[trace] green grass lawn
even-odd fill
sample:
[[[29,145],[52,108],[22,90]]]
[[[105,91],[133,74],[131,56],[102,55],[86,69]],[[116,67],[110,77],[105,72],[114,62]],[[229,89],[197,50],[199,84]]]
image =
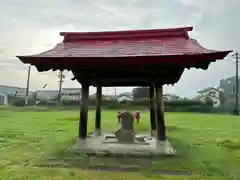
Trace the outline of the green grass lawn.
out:
[[[82,154],[74,154],[66,148],[73,146],[75,142],[77,134],[79,112],[75,110],[71,111],[57,111],[55,110],[38,112],[34,111],[20,111],[0,108],[0,179],[6,180],[15,179],[67,179],[71,180],[90,179],[96,180],[127,179],[178,179],[240,179],[240,117],[225,115],[186,113],[166,113],[166,120],[169,139],[179,154],[177,157],[161,157],[153,159],[135,159],[89,158]],[[85,170],[80,170],[81,167],[101,165],[110,166],[121,166],[127,163],[140,164],[146,169],[138,173],[113,173],[97,172]],[[102,126],[104,131],[114,131],[119,126],[116,122],[116,111],[110,111],[104,110],[102,116]],[[155,169],[178,172],[186,172],[192,174],[191,176],[152,175],[150,171]],[[149,130],[149,112],[142,112],[142,118],[140,124],[136,125],[137,132]],[[93,131],[94,127],[94,111],[89,111],[89,132]]]

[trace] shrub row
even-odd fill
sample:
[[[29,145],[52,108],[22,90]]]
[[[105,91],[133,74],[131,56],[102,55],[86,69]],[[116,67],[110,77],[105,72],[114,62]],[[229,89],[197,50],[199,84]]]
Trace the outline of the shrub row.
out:
[[[200,101],[186,100],[179,100],[177,101],[173,101],[165,102],[165,108],[164,108],[166,112],[195,112],[216,113],[225,113],[230,112],[233,110],[227,107],[223,108],[214,108]],[[122,109],[126,108],[133,109],[142,108],[140,109],[148,108],[149,106],[149,101],[147,100],[136,100],[132,102],[123,102],[119,103],[118,101],[114,100],[103,100],[102,103],[102,107],[105,109]],[[36,104],[37,103],[33,100],[28,100],[28,106],[36,105],[39,106],[56,106],[57,102],[53,101],[54,102],[49,102],[42,100]],[[67,108],[77,107],[81,104],[80,103],[79,101],[62,100],[64,101],[61,101],[61,106]],[[15,98],[10,101],[10,104],[18,107],[25,106],[25,99],[21,98]],[[95,108],[96,102],[96,100],[89,100],[89,107],[91,108]]]
[[[17,106],[18,107],[25,106],[25,99],[21,98],[12,98],[14,99],[10,100],[10,105]],[[30,99],[29,101],[28,99],[28,105],[31,106],[35,105],[35,101],[34,101]]]
[[[136,100],[131,102],[127,101],[119,103],[118,101],[114,100],[102,100],[101,105],[104,107],[124,107],[141,106],[149,107],[149,101],[147,100]],[[173,107],[192,106],[199,106],[203,107],[207,105],[200,101],[188,100],[177,100],[175,101],[168,101],[163,104],[166,106]],[[34,100],[31,99],[27,101],[29,106],[34,105],[56,105],[57,102],[55,101],[49,102],[44,100],[40,100],[37,104]],[[25,104],[25,99],[23,98],[15,98],[10,101],[10,104],[14,106],[24,106]],[[80,101],[76,100],[62,100],[61,103],[61,105],[66,106],[78,106],[80,103]],[[88,101],[89,106],[95,106],[96,104],[96,100],[89,100],[89,103]]]

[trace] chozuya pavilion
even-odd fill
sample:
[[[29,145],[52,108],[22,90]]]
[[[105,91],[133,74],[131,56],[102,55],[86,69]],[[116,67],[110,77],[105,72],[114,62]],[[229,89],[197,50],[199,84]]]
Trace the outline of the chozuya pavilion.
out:
[[[36,67],[39,72],[51,70],[67,70],[72,71],[74,78],[82,85],[82,96],[80,106],[80,111],[79,130],[77,144],[78,148],[90,146],[94,149],[100,148],[117,149],[124,151],[131,149],[133,151],[151,149],[150,152],[169,153],[173,153],[171,146],[167,139],[165,130],[164,107],[162,96],[163,94],[163,85],[177,83],[181,76],[185,68],[200,68],[206,70],[211,62],[223,59],[232,51],[220,51],[207,49],[201,46],[196,40],[189,37],[188,32],[192,31],[193,27],[182,27],[180,28],[142,30],[135,30],[100,32],[61,32],[60,35],[63,36],[63,42],[57,44],[54,48],[36,55],[16,56],[25,64],[30,64]],[[93,146],[94,143],[88,143],[92,137],[87,137],[89,85],[97,87],[97,97],[95,123],[95,134],[93,139],[99,138],[103,136],[101,132],[101,105],[102,87],[115,86],[148,86],[150,91],[150,118],[149,122],[152,136],[150,146],[142,145],[125,145],[125,146],[118,144],[111,147],[111,143],[104,147],[103,138],[96,140],[99,145]],[[153,138],[154,131],[156,134]]]

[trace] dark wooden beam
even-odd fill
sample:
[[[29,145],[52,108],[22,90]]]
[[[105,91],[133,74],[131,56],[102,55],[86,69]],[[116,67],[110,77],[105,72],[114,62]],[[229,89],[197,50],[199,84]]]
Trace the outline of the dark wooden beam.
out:
[[[101,131],[101,109],[102,93],[102,87],[98,85],[97,87],[96,100],[96,107],[95,122],[95,131],[96,135],[100,135]]]
[[[127,62],[126,62],[119,64],[115,61],[115,62],[111,60],[111,64],[109,62],[105,64],[101,61],[101,63],[96,63],[97,61],[89,63],[88,59],[84,64],[83,66],[79,66],[79,62],[77,60],[76,66],[69,66],[68,68],[66,64],[65,67],[66,69],[80,72],[85,73],[91,74],[95,73],[100,74],[107,74],[112,73],[117,75],[121,72],[127,73],[128,74],[130,73],[134,75],[135,74],[143,73],[150,74],[157,73],[164,74],[169,71],[167,70],[175,71],[180,69],[184,69],[186,67],[182,64],[170,63],[169,62],[165,63],[155,63],[151,64],[147,63],[146,59],[144,59],[145,63],[141,64],[137,61],[131,63],[133,64],[129,64],[129,58],[126,58]],[[68,62],[70,61],[65,61]]]
[[[82,88],[81,89],[82,93],[80,107],[80,114],[79,129],[79,133],[78,137],[81,139],[85,139],[87,136],[87,129],[88,113],[88,108],[89,92],[89,85],[87,84],[82,84]]]
[[[163,85],[157,85],[155,88],[156,93],[156,97],[157,113],[156,125],[157,135],[157,140],[164,141],[166,140],[165,124],[164,113],[164,107],[163,90]]]
[[[150,99],[149,97],[150,103],[149,101],[150,116],[151,133],[151,135],[155,136],[153,135],[155,135],[154,132],[156,132],[156,115],[155,108],[156,110],[155,106],[156,108],[155,104],[156,106],[155,102],[154,89],[154,85],[150,85],[149,89]]]
[[[72,69],[72,73],[73,73],[75,79],[80,83],[84,82],[86,78],[88,79],[88,83],[91,85],[95,86],[101,83],[102,87],[118,86],[150,86],[153,79],[158,79],[158,81],[164,84],[173,84],[177,82],[181,76],[183,72],[184,68],[174,67],[168,67],[168,66],[164,68],[163,67],[157,71],[150,70],[146,69],[142,69],[135,68],[131,71],[129,71],[123,68],[122,69],[117,71],[113,68],[107,71],[93,70],[89,71],[85,71],[78,69]]]
[[[151,82],[153,78],[144,79],[146,78],[138,79],[134,79],[130,77],[125,79],[121,78],[110,79],[105,79],[101,78],[100,80],[96,79],[93,79],[89,80],[89,84],[96,87],[99,83],[100,81],[102,87],[111,87],[116,86],[114,87],[129,86],[131,87],[136,86],[149,86],[153,83]],[[175,83],[176,82],[175,79],[172,79],[166,78],[164,79],[160,79],[159,82],[164,82],[164,84],[171,84],[171,85]],[[79,82],[81,83],[81,79]]]

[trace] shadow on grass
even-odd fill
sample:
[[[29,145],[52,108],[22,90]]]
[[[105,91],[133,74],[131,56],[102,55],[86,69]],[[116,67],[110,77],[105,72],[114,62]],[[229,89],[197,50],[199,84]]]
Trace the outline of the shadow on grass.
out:
[[[182,129],[177,126],[172,125],[168,125],[166,128],[168,132],[176,131],[180,131]]]
[[[11,115],[6,113],[4,114],[0,114],[0,118],[4,118],[11,117]]]
[[[0,119],[3,118],[11,117],[12,115],[12,113],[8,111],[4,111],[4,109],[0,108]]]
[[[58,118],[55,120],[60,121],[75,121],[73,122],[78,121],[79,121],[79,117],[75,116],[77,117],[72,117],[66,116],[68,117]]]
[[[35,162],[35,166],[42,167],[67,168],[78,168],[92,170],[122,171],[127,172],[136,172],[140,171],[145,172],[150,172],[158,174],[183,175],[185,175],[190,172],[188,172],[183,165],[182,160],[185,158],[183,153],[180,153],[176,156],[169,156],[147,157],[125,157],[99,156],[95,156],[87,155],[84,153],[74,151],[70,148],[75,144],[75,139],[69,141],[58,144],[54,147],[57,147],[51,153],[47,154]],[[182,144],[183,142],[176,139],[170,139],[174,145],[185,148],[186,144]]]
[[[86,155],[86,154],[81,152],[72,150],[71,148],[75,143],[75,139],[73,140],[56,145],[56,150],[49,154],[43,157],[37,162],[37,166],[57,167],[76,168],[98,168],[103,167],[101,168],[108,167],[122,167],[126,166],[137,167],[141,166],[148,167],[151,165],[150,162],[151,159],[147,159],[133,158],[125,157],[127,158],[119,157],[97,156]]]
[[[217,147],[222,147],[226,148],[231,151],[236,150],[240,150],[240,142],[238,141],[234,141],[227,139],[226,140],[222,140],[217,142]]]

